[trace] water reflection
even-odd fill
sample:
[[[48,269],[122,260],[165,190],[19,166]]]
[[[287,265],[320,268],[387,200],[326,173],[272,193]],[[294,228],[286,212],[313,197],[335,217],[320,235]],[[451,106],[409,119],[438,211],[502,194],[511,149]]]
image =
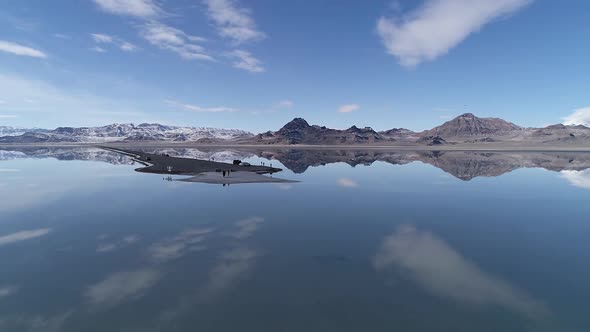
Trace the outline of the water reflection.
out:
[[[10,296],[18,291],[18,287],[14,285],[3,285],[5,286],[0,286],[0,299],[4,297]]]
[[[6,245],[14,243],[28,240],[40,237],[46,235],[52,230],[48,228],[43,228],[41,229],[29,230],[21,231],[14,233],[0,236],[0,246]]]
[[[354,167],[360,165],[370,165],[378,161],[396,165],[404,165],[417,161],[434,166],[459,179],[466,181],[479,177],[496,177],[520,168],[541,168],[553,171],[582,171],[590,168],[590,153],[584,152],[510,152],[444,151],[404,151],[369,149],[365,150],[337,149],[303,149],[251,148],[202,148],[136,148],[136,150],[156,154],[164,153],[174,157],[194,158],[206,160],[229,161],[236,159],[261,158],[278,161],[288,169],[295,173],[303,173],[310,168],[335,163],[344,163]],[[13,147],[5,149],[0,151],[0,160],[7,160],[23,158],[55,158],[61,160],[88,160],[101,161],[113,164],[133,164],[133,160],[127,156],[114,153],[97,148]],[[205,182],[208,180],[196,177],[185,181]]]
[[[590,169],[580,171],[572,170],[561,170],[561,176],[574,186],[587,189],[590,189]]]
[[[584,218],[590,213],[588,190],[578,190],[568,184],[585,187],[589,172],[585,154],[553,153],[505,153],[350,151],[248,152],[252,163],[260,162],[259,157],[283,158],[281,154],[302,156],[304,162],[321,163],[303,175],[289,175],[303,181],[299,184],[236,186],[235,190],[163,181],[161,175],[153,176],[133,172],[132,161],[105,151],[81,149],[41,149],[44,153],[33,156],[23,152],[5,153],[1,168],[22,170],[2,173],[0,182],[8,184],[0,190],[0,210],[39,189],[42,194],[18,209],[2,210],[0,229],[0,331],[172,331],[299,330],[380,331],[400,329],[406,331],[565,331],[586,330],[590,323],[583,304],[590,296],[587,285],[590,275],[587,259],[589,227]],[[523,170],[506,177],[469,182],[458,181],[449,174],[458,174],[465,180],[509,171],[518,167],[539,167],[557,172]],[[110,182],[96,176],[100,174],[123,175]],[[412,220],[412,224],[391,229],[396,221]],[[373,167],[348,167],[360,161]],[[204,151],[224,159],[220,150]],[[93,160],[60,162],[52,158]],[[445,181],[449,185],[432,187],[436,181]],[[434,169],[431,165],[443,168],[448,174]],[[412,165],[391,167],[408,162]]]
[[[207,248],[202,244],[207,235],[215,230],[212,228],[198,228],[196,229],[188,229],[173,237],[164,239],[152,245],[148,250],[150,256],[153,261],[161,263],[177,259],[191,252],[204,250]]]
[[[374,259],[374,266],[379,271],[385,271],[393,268],[412,280],[429,292],[442,297],[472,305],[499,305],[532,318],[538,318],[548,313],[544,305],[509,283],[489,273],[485,272],[455,250],[447,243],[430,232],[420,231],[410,225],[403,225],[384,239]]]
[[[163,273],[151,268],[146,268],[132,271],[123,271],[110,274],[104,279],[95,284],[88,287],[84,294],[93,309],[106,309],[117,305],[128,300],[137,299],[142,296],[161,279]]]

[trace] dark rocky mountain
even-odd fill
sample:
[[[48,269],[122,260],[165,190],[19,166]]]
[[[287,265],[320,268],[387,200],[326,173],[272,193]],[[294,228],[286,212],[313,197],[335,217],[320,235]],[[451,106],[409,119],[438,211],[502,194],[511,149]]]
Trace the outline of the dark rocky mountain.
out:
[[[332,129],[324,126],[310,125],[303,118],[296,118],[275,132],[269,131],[241,141],[246,143],[263,144],[285,144],[289,145],[296,144],[323,145],[322,144],[330,145],[343,144],[366,144],[384,142],[393,142],[394,140],[386,137],[375,131],[370,127],[360,128],[353,126],[345,130]]]
[[[421,136],[438,136],[444,138],[469,137],[478,137],[501,136],[513,135],[522,131],[523,128],[505,120],[497,118],[480,118],[471,113],[465,113],[430,130],[421,133]]]

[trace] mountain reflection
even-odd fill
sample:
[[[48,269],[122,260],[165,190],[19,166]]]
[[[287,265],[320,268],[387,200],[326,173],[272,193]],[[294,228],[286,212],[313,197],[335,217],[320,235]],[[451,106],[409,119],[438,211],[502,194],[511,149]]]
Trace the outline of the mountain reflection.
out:
[[[396,165],[402,165],[417,161],[432,165],[457,178],[466,181],[479,177],[496,177],[520,168],[541,168],[562,173],[563,177],[578,186],[585,187],[589,174],[583,171],[590,168],[590,153],[582,152],[507,152],[457,151],[401,151],[370,149],[363,150],[341,149],[276,149],[261,147],[247,148],[198,147],[200,148],[137,148],[144,152],[160,154],[164,153],[177,157],[222,161],[229,161],[257,157],[278,161],[294,173],[305,173],[309,168],[336,163],[345,163],[353,167],[360,165],[368,166],[378,161]],[[10,147],[0,151],[0,160],[6,160],[22,158],[55,158],[61,160],[84,160],[101,161],[113,164],[134,164],[130,157],[95,148],[78,147],[74,148],[46,147]]]

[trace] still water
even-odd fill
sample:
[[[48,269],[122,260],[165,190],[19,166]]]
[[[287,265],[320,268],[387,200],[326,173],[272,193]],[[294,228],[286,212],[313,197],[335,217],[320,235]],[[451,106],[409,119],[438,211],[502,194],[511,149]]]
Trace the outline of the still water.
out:
[[[162,175],[137,173],[128,157],[96,149],[0,150],[0,331],[478,331],[590,331],[590,155],[565,153],[503,153],[348,151],[260,151],[169,149],[165,153],[218,160],[240,159],[257,165],[263,162],[285,169],[275,177],[301,181],[297,183],[238,184],[227,186],[164,180]]]

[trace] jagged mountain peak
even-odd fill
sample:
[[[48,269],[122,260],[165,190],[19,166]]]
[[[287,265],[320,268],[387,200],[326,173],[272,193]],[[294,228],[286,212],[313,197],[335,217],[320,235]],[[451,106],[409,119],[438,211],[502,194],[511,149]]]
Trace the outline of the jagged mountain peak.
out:
[[[282,129],[301,129],[311,127],[307,121],[305,119],[297,117],[298,118],[295,118],[283,126]]]

